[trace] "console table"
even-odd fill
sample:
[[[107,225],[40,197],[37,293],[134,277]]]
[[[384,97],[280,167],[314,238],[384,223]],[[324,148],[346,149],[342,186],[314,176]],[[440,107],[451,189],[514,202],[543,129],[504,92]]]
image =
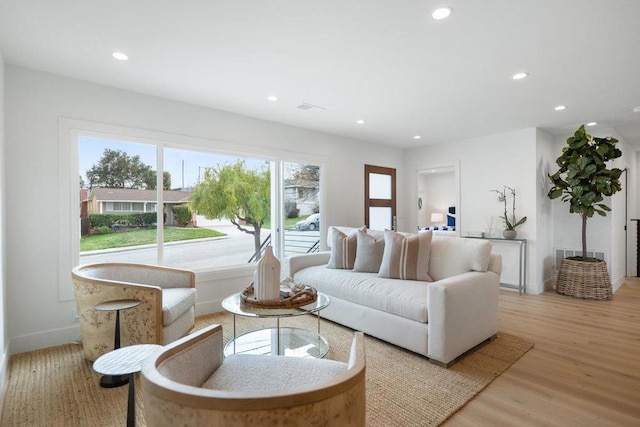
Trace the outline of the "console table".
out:
[[[506,288],[517,289],[520,295],[526,293],[526,288],[527,274],[526,270],[527,258],[527,239],[509,239],[498,237],[487,237],[465,236],[463,237],[470,238],[517,244],[519,245],[519,270],[518,283],[517,285],[504,283],[500,282],[500,286]]]

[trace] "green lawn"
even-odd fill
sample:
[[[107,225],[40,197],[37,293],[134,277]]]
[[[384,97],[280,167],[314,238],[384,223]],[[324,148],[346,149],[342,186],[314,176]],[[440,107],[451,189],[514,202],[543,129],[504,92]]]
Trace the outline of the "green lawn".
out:
[[[104,249],[150,244],[156,242],[156,229],[150,229],[148,230],[125,231],[103,235],[84,236],[80,241],[80,252]],[[169,242],[223,236],[226,234],[214,230],[199,228],[185,228],[171,227],[164,229],[164,241]]]

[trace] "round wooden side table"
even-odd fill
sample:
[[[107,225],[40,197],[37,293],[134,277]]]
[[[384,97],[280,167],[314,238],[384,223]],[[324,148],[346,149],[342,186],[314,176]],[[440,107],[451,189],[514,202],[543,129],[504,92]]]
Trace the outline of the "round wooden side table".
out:
[[[100,303],[93,308],[98,311],[116,311],[114,345],[114,349],[120,349],[120,311],[138,306],[141,302],[136,299],[123,299],[119,300],[113,300]],[[128,376],[124,375],[112,376],[114,375],[104,375],[100,381],[100,386],[106,388],[118,387],[126,384],[129,380]]]
[[[127,409],[127,427],[135,427],[135,373],[139,372],[143,361],[152,354],[162,348],[162,345],[152,344],[139,344],[125,347],[111,351],[99,357],[93,364],[93,369],[98,373],[108,376],[127,376],[129,385]]]

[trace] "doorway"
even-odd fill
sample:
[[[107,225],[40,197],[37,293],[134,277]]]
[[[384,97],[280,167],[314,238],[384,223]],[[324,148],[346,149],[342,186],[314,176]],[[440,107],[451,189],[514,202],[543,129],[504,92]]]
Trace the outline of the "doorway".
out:
[[[418,230],[427,228],[432,229],[436,227],[441,230],[445,229],[460,236],[460,203],[459,166],[457,162],[452,163],[427,165],[420,169],[416,170],[416,198],[417,202],[416,209],[415,225]]]
[[[382,230],[386,229],[397,230],[396,204],[396,169],[369,165],[365,165],[365,225],[370,229]]]

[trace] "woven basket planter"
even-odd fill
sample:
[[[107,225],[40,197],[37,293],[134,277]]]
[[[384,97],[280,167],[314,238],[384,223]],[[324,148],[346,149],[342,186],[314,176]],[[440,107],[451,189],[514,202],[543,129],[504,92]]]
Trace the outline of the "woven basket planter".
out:
[[[556,289],[559,294],[571,296],[578,298],[601,300],[610,300],[612,296],[612,287],[610,277],[607,268],[606,262],[588,262],[569,259],[562,259],[556,285]]]

